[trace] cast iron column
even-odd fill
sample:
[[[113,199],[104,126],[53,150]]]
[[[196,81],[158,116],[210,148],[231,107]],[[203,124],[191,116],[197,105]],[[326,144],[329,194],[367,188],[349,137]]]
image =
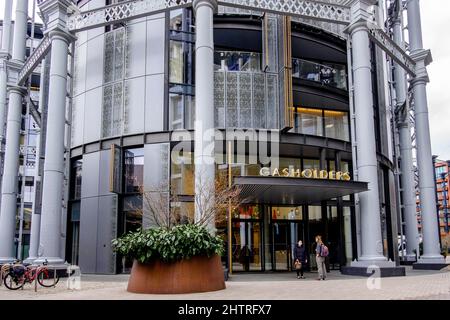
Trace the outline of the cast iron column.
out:
[[[49,17],[46,32],[51,40],[51,60],[49,78],[49,95],[46,134],[44,172],[42,190],[42,201],[40,242],[42,249],[42,257],[37,258],[36,263],[40,263],[46,260],[52,264],[64,263],[61,257],[61,230],[63,195],[64,169],[64,158],[65,148],[64,141],[65,135],[67,83],[68,46],[70,42],[74,40],[73,36],[69,33],[66,26],[67,16],[67,10],[71,3],[67,0],[48,0],[40,5],[41,11]]]
[[[2,32],[2,40],[0,52],[0,167],[3,162],[3,154],[4,137],[5,119],[6,115],[7,103],[7,77],[6,62],[10,57],[10,43],[11,27],[12,5],[12,0],[5,0],[5,5],[3,25]],[[2,174],[2,171],[0,171],[0,178]]]
[[[195,155],[195,220],[204,219],[205,208],[214,205],[215,160],[214,157],[214,51],[213,28],[213,16],[217,6],[216,0],[195,0],[193,4],[196,17],[196,50],[195,54],[196,60],[195,70],[196,74],[196,92],[195,113],[196,118],[195,125],[195,145],[194,147]],[[209,219],[208,226],[211,231],[215,230],[215,219]]]
[[[416,204],[416,197],[412,151],[412,144],[410,122],[409,120],[410,114],[409,104],[407,100],[407,89],[406,74],[404,70],[398,63],[394,63],[394,69],[396,100],[396,108],[401,108],[403,105],[403,110],[397,116],[397,125],[399,132],[399,138],[401,162],[401,176],[402,190],[403,214],[405,222],[406,244],[406,261],[414,261],[416,257],[413,250],[418,250],[419,240],[419,236],[417,223]],[[394,41],[404,49],[403,28],[400,16],[402,12],[400,8],[399,16],[397,16],[393,23]]]
[[[420,206],[421,206],[423,241],[423,254],[419,259],[418,263],[431,264],[444,264],[445,260],[440,251],[439,234],[434,174],[434,167],[432,159],[431,141],[430,134],[426,86],[429,81],[426,67],[432,60],[430,51],[423,48],[421,24],[420,7],[419,0],[407,0],[407,6],[408,28],[411,57],[416,63],[416,76],[410,82],[413,89],[415,121],[416,127],[417,161],[419,172]]]
[[[8,80],[9,99],[6,136],[4,167],[4,173],[2,179],[2,194],[0,216],[0,263],[10,262],[15,260],[15,254],[14,245],[16,226],[17,200],[20,142],[22,116],[23,98],[26,93],[25,88],[18,87],[15,83],[21,68],[25,59],[26,47],[26,40],[28,9],[28,0],[18,0],[16,6],[12,58],[8,65],[8,73],[10,76]]]
[[[369,191],[359,194],[361,217],[361,254],[356,262],[351,263],[351,267],[366,267],[374,264],[387,266],[388,262],[383,253],[383,245],[381,235],[380,207],[378,177],[378,169],[375,134],[374,111],[370,46],[367,22],[370,18],[368,11],[369,6],[375,4],[376,0],[354,0],[351,5],[352,22],[348,29],[352,42],[354,99],[355,109],[355,129],[357,148],[357,164],[358,180],[368,182]]]

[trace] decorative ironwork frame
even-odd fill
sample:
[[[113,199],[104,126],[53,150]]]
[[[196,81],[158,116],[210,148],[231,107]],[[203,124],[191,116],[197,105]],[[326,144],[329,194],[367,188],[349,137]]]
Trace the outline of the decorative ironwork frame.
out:
[[[51,41],[48,36],[44,36],[44,37],[40,42],[37,48],[33,52],[29,58],[27,59],[19,73],[18,80],[18,85],[23,85],[25,81],[31,74],[36,67],[41,63],[42,59],[46,56],[49,51],[51,47]]]

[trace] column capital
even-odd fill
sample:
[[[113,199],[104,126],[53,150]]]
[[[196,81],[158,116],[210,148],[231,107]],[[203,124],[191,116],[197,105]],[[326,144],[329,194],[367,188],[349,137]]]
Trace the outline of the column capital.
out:
[[[23,62],[16,60],[12,59],[14,60],[10,60],[4,61],[5,63],[7,74],[7,80],[8,86],[15,85],[17,82],[20,71],[21,70],[23,66]]]
[[[432,62],[432,58],[431,51],[422,49],[423,50],[417,50],[409,55],[414,60],[416,64],[415,69],[416,76],[410,80],[410,84],[414,85],[418,83],[427,83],[429,82],[429,78],[427,70],[427,66]]]
[[[193,7],[195,12],[199,7],[204,6],[208,6],[215,12],[217,11],[218,7],[218,5],[217,0],[194,0],[193,3]]]
[[[56,28],[48,31],[47,33],[51,41],[52,41],[56,39],[62,40],[69,44],[77,39],[74,35],[66,30],[63,30]]]
[[[73,2],[69,0],[42,0],[38,2],[40,10],[45,18],[46,22],[46,28],[45,33],[49,33],[54,30],[59,30],[66,33],[70,34],[67,26],[68,14],[69,7],[73,6]]]
[[[376,4],[377,0],[352,0],[349,4],[351,7],[351,22],[349,26],[344,30],[345,33],[350,34],[358,30],[364,29],[368,30],[368,23],[370,22],[375,23],[375,18],[373,14],[368,11],[369,7]]]

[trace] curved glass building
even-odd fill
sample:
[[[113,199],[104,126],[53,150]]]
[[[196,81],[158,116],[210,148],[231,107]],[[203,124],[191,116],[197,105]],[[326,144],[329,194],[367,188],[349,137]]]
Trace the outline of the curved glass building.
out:
[[[406,51],[402,25],[404,17],[400,1],[281,1],[283,5],[268,0],[253,6],[244,1],[189,0],[167,1],[144,1],[95,0],[78,2],[45,0],[39,2],[45,25],[42,43],[19,68],[18,82],[25,81],[32,70],[45,58],[41,74],[43,140],[45,144],[40,148],[44,162],[39,173],[39,210],[33,216],[38,242],[30,256],[38,262],[46,257],[56,264],[65,261],[80,266],[82,273],[128,273],[132,262],[113,253],[111,240],[130,231],[153,227],[155,206],[172,213],[181,221],[199,219],[198,201],[206,199],[201,187],[223,174],[239,189],[242,202],[228,213],[232,223],[219,221],[210,227],[228,239],[224,265],[233,272],[264,271],[287,271],[293,269],[293,251],[298,240],[302,240],[311,256],[308,268],[314,269],[315,236],[321,234],[330,250],[329,267],[347,274],[366,274],[368,266],[378,265],[384,275],[405,275],[400,262],[417,262],[418,268],[443,264],[438,248],[438,229],[434,230],[433,199],[428,195],[426,171],[417,186],[421,196],[424,249],[421,258],[416,255],[419,243],[414,166],[422,173],[432,162],[427,122],[417,110],[427,109],[423,95],[429,54],[414,37],[421,36],[418,0],[408,0],[408,22],[411,27],[419,16],[418,27],[410,31],[410,49]],[[408,78],[415,101],[414,110],[407,95]],[[400,237],[407,238],[407,249],[398,249]],[[2,196],[1,224],[8,210]],[[413,131],[417,141],[417,161],[411,138]],[[10,257],[6,247],[0,257]]]

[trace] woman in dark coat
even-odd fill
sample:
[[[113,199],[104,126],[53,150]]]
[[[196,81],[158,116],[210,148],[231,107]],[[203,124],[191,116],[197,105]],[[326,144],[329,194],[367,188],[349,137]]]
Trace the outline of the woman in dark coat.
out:
[[[294,264],[301,263],[300,268],[296,268],[297,276],[298,279],[305,279],[303,272],[304,265],[307,263],[307,255],[306,250],[303,244],[302,240],[299,240],[297,245],[295,249],[294,250]]]

